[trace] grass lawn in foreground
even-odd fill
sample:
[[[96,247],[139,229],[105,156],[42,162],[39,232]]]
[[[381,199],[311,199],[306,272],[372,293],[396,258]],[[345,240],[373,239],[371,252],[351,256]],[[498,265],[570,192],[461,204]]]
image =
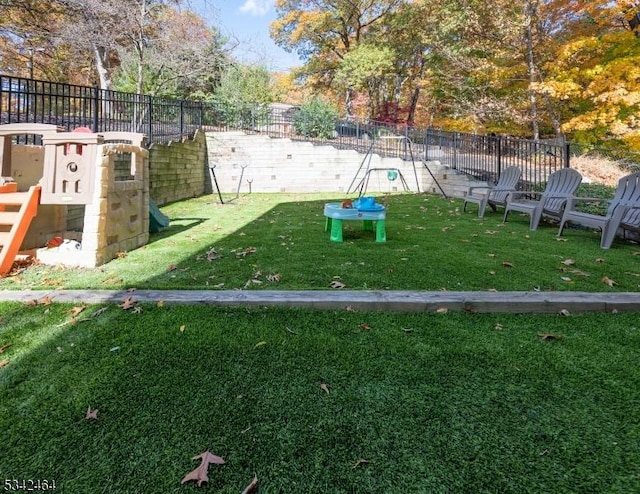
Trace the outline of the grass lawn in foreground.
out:
[[[344,243],[331,243],[325,230],[324,203],[345,197],[336,195],[250,194],[222,206],[213,195],[173,203],[161,208],[171,219],[170,228],[151,236],[150,243],[96,269],[66,269],[62,267],[33,266],[0,280],[0,289],[29,289],[46,290],[65,288],[117,289],[129,287],[167,289],[254,289],[310,290],[329,289],[331,281],[338,280],[348,289],[485,291],[640,291],[640,246],[618,240],[610,250],[600,250],[598,233],[583,229],[567,228],[561,240],[556,237],[557,225],[543,222],[535,233],[530,231],[528,217],[511,213],[508,223],[502,224],[502,214],[488,211],[484,219],[478,219],[475,204],[465,213],[460,199],[444,199],[434,195],[403,194],[379,196],[378,200],[387,205],[387,243],[375,243],[373,232],[363,232],[359,222],[345,222]]]
[[[0,304],[0,360],[9,359],[0,370],[0,471],[6,479],[54,479],[61,493],[101,493],[240,492],[257,473],[261,493],[574,492],[640,493],[640,330],[638,314],[593,314],[584,316],[475,314],[409,314],[271,309],[222,308],[149,304],[124,310],[115,304],[85,308],[71,325],[70,305]],[[227,464],[209,466],[209,483],[200,489],[179,481],[198,464],[191,458],[206,450],[223,457]],[[84,420],[88,407],[98,410],[97,420]]]

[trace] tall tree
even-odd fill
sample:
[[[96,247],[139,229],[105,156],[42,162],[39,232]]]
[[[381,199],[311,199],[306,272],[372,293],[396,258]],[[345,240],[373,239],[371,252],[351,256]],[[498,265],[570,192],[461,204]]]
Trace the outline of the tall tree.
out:
[[[32,75],[37,78],[64,79],[63,70],[59,65],[65,60],[65,50],[53,35],[63,19],[63,12],[55,0],[12,0],[0,2],[0,71],[11,74],[27,77]]]
[[[111,77],[123,53],[133,53],[137,64],[137,77],[136,92],[141,93],[144,83],[144,72],[146,49],[153,41],[159,28],[159,19],[169,3],[163,0],[57,0],[65,8],[66,20],[62,32],[63,36],[70,40],[77,51],[90,51],[94,57],[95,68],[98,75],[101,88],[108,89],[111,85]]]
[[[146,94],[184,97],[188,98],[204,91],[212,91],[219,82],[222,73],[229,62],[229,55],[225,49],[225,40],[216,29],[206,26],[203,19],[189,11],[176,11],[168,6],[159,18],[153,41],[145,45],[144,61],[142,65],[137,51],[124,51],[120,56],[120,65],[114,76],[114,87],[126,91],[141,91]],[[141,87],[139,73],[141,66],[143,74]]]
[[[602,2],[590,2],[584,9],[585,21],[593,28],[579,32],[565,40],[555,60],[546,67],[550,77],[539,87],[540,92],[546,93],[563,112],[564,120],[562,128],[576,141],[588,144],[601,144],[607,142],[616,145],[624,145],[636,151],[640,151],[640,95],[640,45],[637,35],[637,25],[633,21],[640,11],[640,2]]]
[[[319,89],[333,88],[348,95],[349,87],[335,87],[334,78],[343,58],[361,43],[369,40],[369,33],[374,32],[376,27],[385,23],[391,14],[403,4],[406,0],[276,0],[275,4],[278,18],[271,26],[272,37],[277,44],[285,49],[296,52],[306,63],[303,71],[308,84]]]

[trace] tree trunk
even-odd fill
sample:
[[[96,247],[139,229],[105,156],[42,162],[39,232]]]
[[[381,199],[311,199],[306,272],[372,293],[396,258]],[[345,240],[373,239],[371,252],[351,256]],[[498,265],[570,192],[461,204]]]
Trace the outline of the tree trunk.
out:
[[[134,41],[135,49],[137,56],[137,81],[136,90],[137,94],[143,94],[144,86],[144,25],[146,13],[146,0],[142,0],[140,6],[140,17],[138,31],[136,34],[137,38]]]
[[[535,140],[539,140],[539,129],[538,116],[537,99],[534,87],[536,80],[536,72],[534,46],[534,37],[533,26],[536,16],[536,9],[535,0],[527,2],[526,13],[527,20],[526,25],[527,59],[529,82],[529,92],[530,114],[533,138]]]
[[[110,89],[111,81],[108,74],[107,61],[107,50],[94,44],[93,43],[94,59],[95,67],[98,75],[99,81],[100,89],[106,90]]]
[[[408,113],[407,118],[407,124],[412,125],[414,121],[415,115],[416,110],[419,99],[420,93],[420,87],[416,86],[413,91],[411,99]]]

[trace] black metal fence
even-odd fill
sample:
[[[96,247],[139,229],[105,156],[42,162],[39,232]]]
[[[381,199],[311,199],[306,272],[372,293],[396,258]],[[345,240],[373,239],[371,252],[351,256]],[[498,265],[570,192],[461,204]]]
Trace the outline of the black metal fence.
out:
[[[0,75],[0,124],[29,122],[54,124],[68,131],[81,127],[89,127],[93,132],[110,131],[126,131],[146,134],[148,143],[176,140],[192,134],[203,125],[204,105],[199,102],[175,100],[75,85],[4,76]]]
[[[27,122],[55,124],[68,131],[80,127],[89,127],[93,132],[110,131],[126,131],[146,134],[148,145],[178,140],[192,135],[197,129],[240,130],[296,140],[302,140],[391,157],[397,157],[415,162],[436,160],[455,169],[484,180],[496,180],[505,166],[521,166],[523,181],[529,186],[537,187],[545,182],[548,175],[561,167],[569,167],[572,154],[577,148],[561,140],[527,140],[506,136],[469,134],[372,122],[365,123],[347,120],[331,123],[320,132],[310,124],[300,121],[299,109],[294,106],[263,106],[223,107],[201,102],[169,99],[82,86],[13,77],[0,75],[0,124]],[[640,154],[617,152],[609,149],[607,154],[625,162],[630,167],[639,167]]]

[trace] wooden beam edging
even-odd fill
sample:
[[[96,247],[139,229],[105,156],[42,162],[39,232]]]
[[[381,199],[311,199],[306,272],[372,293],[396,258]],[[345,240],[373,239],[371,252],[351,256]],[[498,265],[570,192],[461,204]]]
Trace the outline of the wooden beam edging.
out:
[[[405,312],[434,312],[441,311],[480,313],[559,313],[567,310],[569,314],[591,312],[640,312],[640,292],[601,293],[583,292],[431,292],[409,291],[349,291],[341,290],[319,291],[235,290],[137,290],[131,291],[85,290],[23,291],[0,290],[0,301],[20,301],[26,303],[41,300],[48,297],[52,302],[97,304],[108,303],[120,303],[130,296],[133,302],[150,303],[162,301],[166,304],[181,304],[265,307],[269,306],[313,308],[327,310],[343,310]]]

